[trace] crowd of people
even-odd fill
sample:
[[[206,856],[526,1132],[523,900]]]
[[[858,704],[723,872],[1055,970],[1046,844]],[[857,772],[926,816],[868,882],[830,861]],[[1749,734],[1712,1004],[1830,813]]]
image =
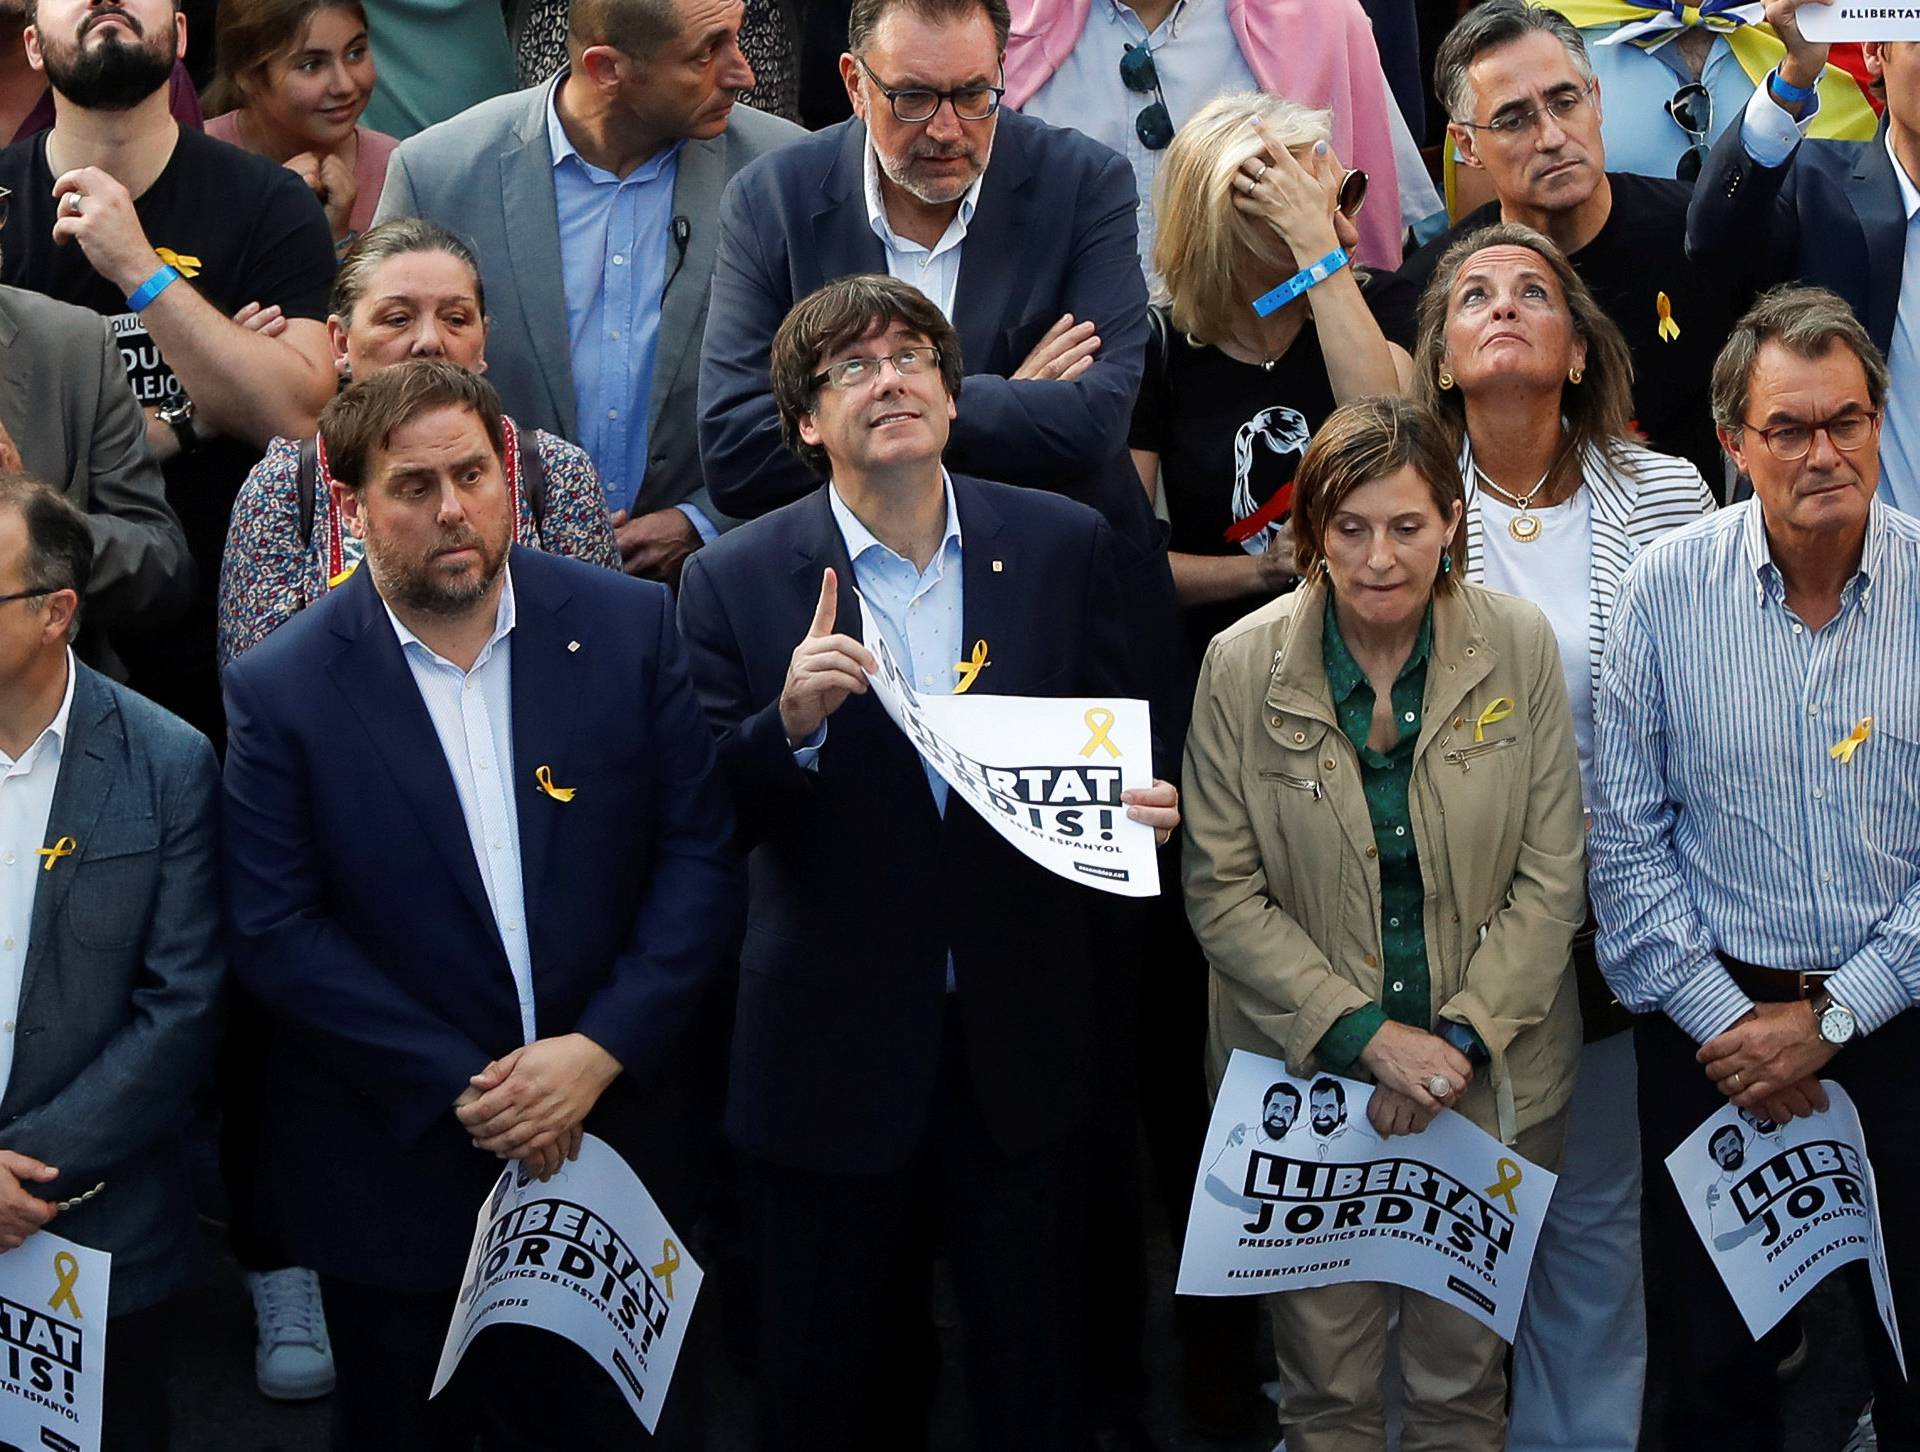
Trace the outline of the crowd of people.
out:
[[[46,1230],[113,1253],[103,1448],[166,1449],[169,1379],[211,1217],[252,1290],[262,1393],[330,1400],[335,1452],[704,1445],[716,1357],[740,1364],[763,1452],[923,1447],[940,1367],[931,1292],[943,1263],[958,1312],[967,1436],[983,1452],[1150,1452],[1144,1389],[1170,1380],[1197,1435],[1281,1435],[1292,1452],[1630,1452],[1638,1446],[1783,1449],[1783,1389],[1803,1328],[1750,1335],[1663,1167],[1668,1153],[1728,1101],[1757,1136],[1852,1096],[1886,1204],[1920,1192],[1899,1086],[1920,1045],[1920,267],[1920,42],[1815,43],[1794,0],[570,0],[0,0],[0,624],[0,1250]],[[1373,1281],[1173,1305],[1179,1358],[1144,1360],[1150,1234],[1180,1243],[1213,1089],[1236,1049],[1279,1059],[1319,1097],[1358,1079],[1383,1139],[1457,1114],[1557,1176],[1513,1345],[1458,1308]],[[625,1158],[715,1277],[702,1317],[651,1435],[583,1349],[536,1327],[493,1328],[429,1400],[478,1209],[506,1163],[550,1178],[590,1133]],[[1054,876],[996,834],[882,710],[862,614],[919,692],[1145,698],[1155,770],[1122,804],[1159,846],[1163,892],[1131,901]],[[1872,1390],[1849,1446],[1920,1449],[1920,1411],[1855,1266]],[[1908,1213],[1883,1220],[1895,1316],[1920,1331],[1920,1235]]]

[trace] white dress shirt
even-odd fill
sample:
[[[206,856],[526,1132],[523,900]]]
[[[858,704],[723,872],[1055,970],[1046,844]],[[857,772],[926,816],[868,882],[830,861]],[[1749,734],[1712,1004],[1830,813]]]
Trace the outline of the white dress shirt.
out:
[[[964,242],[982,188],[984,171],[962,196],[957,210],[946,230],[931,249],[899,236],[892,228],[886,213],[877,154],[870,137],[865,150],[864,177],[866,206],[870,225],[883,244],[888,274],[921,290],[951,322]]]
[[[494,632],[466,672],[428,647],[386,606],[405,659],[431,719],[452,776],[473,852],[517,990],[524,1041],[537,1038],[514,784],[511,711],[511,632],[515,623],[515,602],[509,569],[504,567]]]
[[[15,1040],[15,1025],[36,893],[50,861],[38,853],[63,834],[49,819],[75,688],[75,662],[68,649],[64,697],[52,721],[16,761],[0,751],[0,1094],[10,1079]],[[72,871],[71,859],[51,859],[52,869]]]

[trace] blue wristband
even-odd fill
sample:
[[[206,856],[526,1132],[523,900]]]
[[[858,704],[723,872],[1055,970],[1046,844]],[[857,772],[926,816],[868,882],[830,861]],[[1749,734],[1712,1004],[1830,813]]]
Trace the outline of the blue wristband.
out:
[[[1768,84],[1771,95],[1777,100],[1786,102],[1793,105],[1802,105],[1815,95],[1816,86],[1798,87],[1785,82],[1777,67],[1769,75]]]
[[[1349,264],[1350,258],[1344,248],[1336,246],[1335,250],[1298,272],[1292,277],[1253,302],[1253,309],[1261,317],[1265,318]]]
[[[181,278],[182,274],[174,266],[164,264],[148,280],[127,297],[128,307],[137,314],[150,304],[173,283]]]

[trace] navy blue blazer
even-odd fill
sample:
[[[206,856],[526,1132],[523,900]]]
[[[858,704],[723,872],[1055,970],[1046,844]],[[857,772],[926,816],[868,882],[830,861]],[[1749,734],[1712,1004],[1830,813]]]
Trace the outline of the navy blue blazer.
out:
[[[442,749],[369,572],[364,569],[227,669],[226,884],[235,975],[271,1018],[261,1172],[267,1211],[298,1263],[368,1284],[431,1290],[458,1281],[477,1210],[501,1164],[472,1146],[451,1107],[472,1073],[522,1042],[516,992]],[[740,875],[711,737],[691,691],[665,588],[517,546],[509,554],[517,615],[510,639],[514,787],[539,1034],[579,1031],[608,1049],[627,1071],[586,1121],[648,1176],[640,1089],[651,1093],[738,930]],[[547,796],[536,780],[542,766],[572,800]]]
[[[1694,260],[1734,269],[1758,288],[1793,279],[1828,288],[1847,301],[1884,354],[1890,347],[1903,267],[1907,222],[1899,185],[1885,144],[1885,122],[1872,142],[1805,140],[1780,167],[1760,167],[1741,145],[1739,124],[1730,125],[1716,142],[1696,183],[1688,215],[1686,248]]]
[[[720,740],[721,758],[734,789],[751,881],[729,1080],[727,1126],[735,1144],[770,1162],[850,1173],[881,1173],[904,1164],[924,1132],[942,1043],[947,953],[951,949],[972,1088],[990,1131],[1011,1152],[1043,1142],[1081,1122],[1095,1101],[1104,1011],[1125,996],[1126,972],[1111,940],[1128,904],[1045,872],[1008,845],[954,792],[938,814],[916,750],[871,695],[852,695],[831,717],[815,770],[796,766],[777,709],[791,653],[808,629],[826,566],[841,580],[836,631],[861,636],[851,563],[823,488],[696,553],[683,576],[679,613],[697,690]],[[1089,510],[1054,496],[953,476],[963,543],[963,642],[987,641],[990,661],[975,690],[1002,695],[1139,694],[1140,663],[1123,626],[1109,527]]]
[[[217,887],[218,767],[207,739],[176,716],[80,665],[47,826],[47,846],[70,835],[78,847],[36,878],[28,947],[14,1022],[14,1061],[0,1106],[0,1146],[59,1167],[60,1177],[31,1191],[50,1200],[70,1199],[104,1183],[103,1192],[51,1221],[53,1232],[113,1255],[110,1314],[141,1310],[180,1290],[192,1277],[199,1239],[192,1194],[188,1129],[190,1099],[208,1071],[218,1036],[218,1006],[224,979]]]

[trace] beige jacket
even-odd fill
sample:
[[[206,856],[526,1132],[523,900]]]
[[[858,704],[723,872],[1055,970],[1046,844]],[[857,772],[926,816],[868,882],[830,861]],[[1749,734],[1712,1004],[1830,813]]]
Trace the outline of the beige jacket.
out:
[[[1571,714],[1554,638],[1543,614],[1528,602],[1464,583],[1436,598],[1422,720],[1408,802],[1425,886],[1425,932],[1436,1015],[1473,1026],[1492,1054],[1491,1093],[1470,1092],[1462,1110],[1507,1141],[1566,1106],[1582,1037],[1568,949],[1584,917],[1583,814]],[[1233,1048],[1282,1055],[1296,1075],[1315,1073],[1314,1048],[1340,1015],[1382,999],[1379,872],[1356,752],[1338,727],[1321,659],[1326,588],[1312,583],[1256,612],[1213,640],[1201,671],[1183,778],[1185,904],[1212,967],[1209,1056],[1216,1083]],[[1512,713],[1485,725],[1476,743],[1476,721],[1505,704]]]

